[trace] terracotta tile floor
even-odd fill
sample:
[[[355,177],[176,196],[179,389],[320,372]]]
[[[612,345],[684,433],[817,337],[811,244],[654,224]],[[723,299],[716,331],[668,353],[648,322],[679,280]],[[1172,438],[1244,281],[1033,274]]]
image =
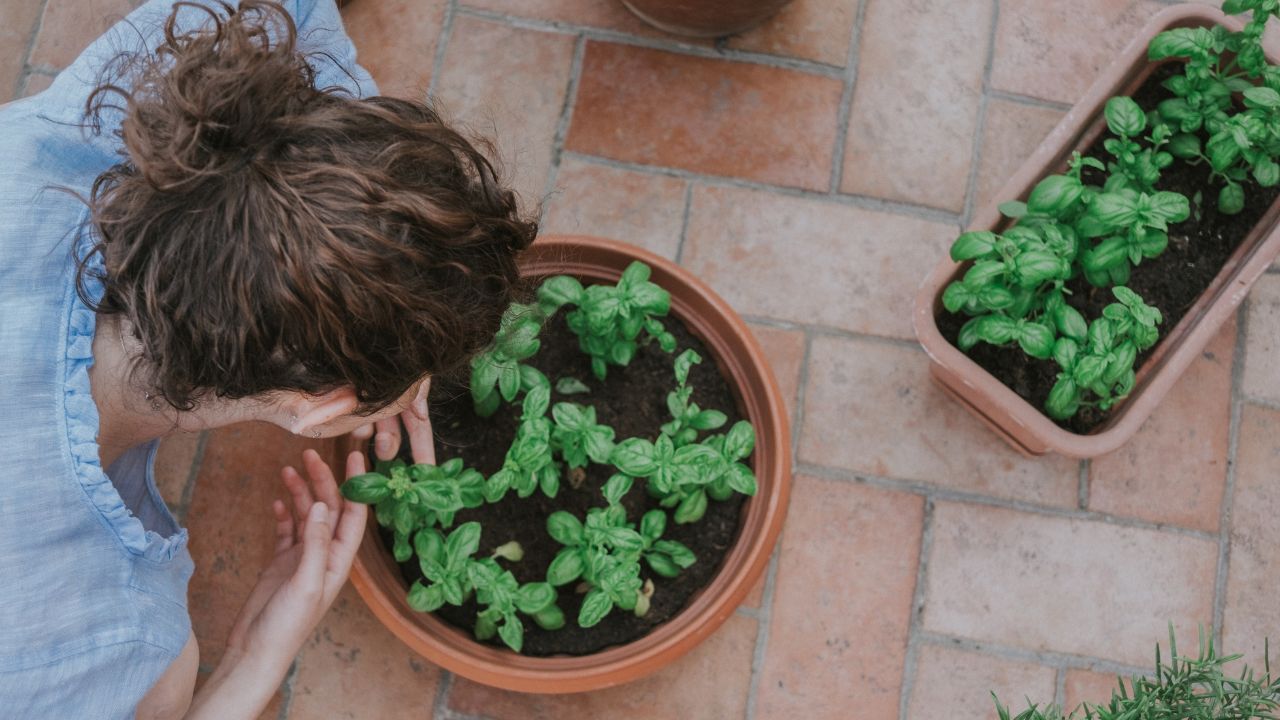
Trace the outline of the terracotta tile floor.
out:
[[[894,718],[991,718],[990,689],[1010,702],[1102,700],[1115,672],[1142,671],[1171,620],[1189,643],[1199,623],[1256,663],[1264,635],[1280,638],[1275,586],[1280,560],[1280,274],[1270,274],[1129,447],[1092,463],[1017,457],[926,381],[926,358],[913,343],[905,313],[916,284],[979,203],[986,203],[1135,29],[1166,3],[1149,0],[798,0],[767,26],[720,43],[676,40],[642,26],[614,0],[354,0],[344,13],[362,57],[388,93],[435,97],[452,119],[497,138],[507,170],[527,202],[542,204],[545,231],[597,234],[628,240],[680,261],[703,276],[748,317],[773,360],[795,419],[798,466],[790,519],[767,579],[721,631],[679,664],[637,684],[585,696],[531,698],[489,690],[430,667],[387,634],[349,588],[301,653],[268,718]],[[267,553],[275,470],[308,444],[267,428],[246,427],[166,441],[160,467],[166,494],[190,527],[197,566],[190,603],[207,670],[219,655],[226,628]],[[7,0],[0,5],[0,93],[36,92],[132,0]]]

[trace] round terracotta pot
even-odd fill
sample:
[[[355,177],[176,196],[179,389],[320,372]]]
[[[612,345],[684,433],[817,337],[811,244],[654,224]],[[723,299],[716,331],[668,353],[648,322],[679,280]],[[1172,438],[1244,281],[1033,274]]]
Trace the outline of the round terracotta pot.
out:
[[[471,635],[429,614],[415,612],[406,603],[407,587],[389,550],[383,544],[374,523],[370,523],[354,564],[351,582],[379,620],[407,645],[433,663],[473,681],[500,688],[531,693],[572,693],[614,686],[644,677],[682,656],[717,629],[731,615],[764,571],[781,529],[788,503],[791,478],[790,436],[787,410],[772,372],[759,345],[738,315],[717,295],[686,270],[665,259],[624,243],[584,237],[549,237],[538,240],[521,261],[523,272],[532,278],[567,273],[588,282],[617,282],[626,266],[637,259],[653,267],[651,280],[671,292],[671,312],[708,346],[713,359],[734,390],[742,414],[754,424],[758,439],[752,461],[758,480],[758,493],[744,504],[737,539],[711,583],[694,596],[684,610],[637,641],[587,656],[528,657],[475,641]],[[339,467],[347,452],[363,448],[347,437],[337,444]]]
[[[718,37],[740,33],[762,23],[780,11],[791,0],[623,0],[623,4],[634,14],[647,23],[669,33],[693,37]]]

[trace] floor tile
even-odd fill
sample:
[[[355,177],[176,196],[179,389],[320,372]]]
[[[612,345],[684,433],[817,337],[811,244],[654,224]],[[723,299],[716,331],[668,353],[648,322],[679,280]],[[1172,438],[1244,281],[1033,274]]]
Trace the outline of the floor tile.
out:
[[[1068,508],[1077,507],[1078,463],[1053,455],[1031,460],[1016,453],[931,381],[925,354],[911,348],[870,340],[816,337],[810,350],[809,375],[799,455],[801,462],[834,467],[856,472],[913,481],[966,492]]]
[[[312,441],[294,436],[269,424],[258,423],[233,426],[210,433],[186,521],[196,571],[189,586],[188,603],[201,653],[201,664],[215,666],[222,654],[228,634],[241,607],[272,554],[274,527],[271,502],[287,496],[277,473],[286,465],[299,465],[304,448],[323,447],[322,441]]]
[[[1056,3],[1039,0],[1001,0],[991,78],[991,86],[997,89],[1068,104],[1076,102],[1121,49],[1133,40],[1139,30],[1164,6],[1151,0],[1080,0],[1070,3]]]
[[[154,461],[154,475],[157,487],[169,508],[176,513],[184,512],[182,505],[184,493],[191,478],[191,472],[196,461],[201,441],[201,433],[176,432],[162,439]],[[179,515],[178,520],[182,521],[183,517]]]
[[[806,340],[803,331],[784,329],[752,323],[749,327],[761,346],[772,368],[791,417],[794,419],[802,369],[804,362]]]
[[[776,15],[761,25],[729,39],[728,46],[732,48],[798,58],[840,67],[846,65],[857,8],[858,0],[794,0]]]
[[[1155,644],[1166,637],[1169,622],[1185,637],[1193,637],[1199,624],[1212,622],[1218,543],[1173,533],[1119,526],[1101,522],[1035,515],[996,507],[939,502],[934,515],[932,551],[928,560],[923,627],[935,632],[1033,650],[1083,655],[1143,666],[1151,659]]]
[[[700,276],[742,313],[801,323],[820,324],[856,332],[908,339],[914,338],[908,311],[921,279],[921,268],[931,268],[947,251],[957,232],[951,225],[863,209],[825,200],[789,197],[752,190],[700,186],[695,188],[682,263]]]
[[[421,100],[426,98],[447,0],[353,0],[342,11],[343,23],[357,50],[359,63],[369,71],[378,85],[380,94]]]
[[[688,655],[653,675],[630,684],[595,692],[567,695],[529,695],[493,689],[461,678],[456,679],[449,695],[449,708],[471,716],[482,716],[490,720],[595,720],[614,717],[630,720],[728,720],[744,718],[758,622],[742,615],[732,615],[724,625]]]
[[[800,476],[796,480],[778,565],[769,638],[756,698],[756,718],[848,719],[852,708],[860,720],[897,719],[911,605],[917,572],[923,512],[922,498],[851,483]]]
[[[349,583],[298,655],[289,713],[289,720],[328,720],[376,718],[380,720],[431,720],[441,675],[440,670],[416,654],[380,624]]]
[[[822,190],[827,189],[842,84],[836,79],[750,63],[713,60],[612,43],[588,42],[566,147],[574,151],[636,163],[680,168],[706,174],[736,177],[771,184]]]
[[[1276,601],[1276,578],[1280,571],[1280,523],[1280,486],[1276,482],[1280,472],[1280,411],[1246,405],[1240,426],[1235,485],[1232,505],[1230,535],[1231,543],[1223,634],[1225,653],[1243,653],[1248,664],[1261,668],[1264,640],[1270,637],[1273,650],[1280,645],[1280,605]]]
[[[1247,331],[1243,385],[1244,392],[1251,396],[1274,402],[1280,402],[1280,275],[1271,274],[1263,277],[1253,288],[1248,298]]]
[[[899,0],[869,0],[859,53],[858,75],[847,136],[841,191],[955,211],[962,211],[967,187],[994,0],[919,0],[905,4]]]
[[[48,0],[40,25],[40,31],[31,49],[30,65],[55,69],[62,69],[74,61],[91,42],[140,4],[142,0]]]
[[[1114,673],[1072,669],[1066,672],[1065,683],[1064,710],[1074,710],[1084,703],[1091,705],[1106,705],[1110,700],[1113,690],[1118,689],[1118,676]],[[1126,676],[1126,687],[1130,687]]]
[[[994,716],[995,702],[992,697],[993,692],[1002,704],[1014,712],[1025,708],[1027,698],[1048,703],[1054,696],[1056,680],[1056,669],[1028,662],[1011,660],[941,645],[922,645],[919,651],[916,672],[908,708],[907,720],[988,720]]]
[[[1007,181],[1035,151],[1041,142],[1058,123],[1065,114],[1059,110],[999,99],[991,99],[988,104],[975,183],[973,208],[978,211],[990,204],[1017,199],[996,196]]]
[[[6,102],[16,95],[23,71],[26,52],[41,12],[42,0],[7,0],[0,4],[0,52],[0,102]]]
[[[568,88],[574,44],[572,36],[514,28],[469,17],[457,17],[435,90],[447,118],[459,122],[479,136],[496,139],[501,161],[500,173],[520,194],[524,211],[535,212],[542,201],[552,160],[553,143]]]
[[[1090,474],[1089,509],[1210,532],[1218,530],[1223,490],[1226,482],[1236,324],[1234,318],[1207,347],[1131,441],[1116,452],[1093,460]]]
[[[541,234],[582,234],[627,241],[670,259],[677,255],[684,218],[687,181],[669,176],[612,168],[566,156],[562,161],[541,227]]]

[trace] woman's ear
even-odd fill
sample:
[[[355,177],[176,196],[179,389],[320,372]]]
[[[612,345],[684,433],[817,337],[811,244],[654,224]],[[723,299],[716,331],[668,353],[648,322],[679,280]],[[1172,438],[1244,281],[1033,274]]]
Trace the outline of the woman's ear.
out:
[[[353,414],[360,404],[353,387],[346,386],[332,390],[320,395],[314,395],[298,392],[289,393],[290,397],[281,405],[289,415],[284,424],[292,433],[300,435],[316,435],[317,429],[339,418]]]

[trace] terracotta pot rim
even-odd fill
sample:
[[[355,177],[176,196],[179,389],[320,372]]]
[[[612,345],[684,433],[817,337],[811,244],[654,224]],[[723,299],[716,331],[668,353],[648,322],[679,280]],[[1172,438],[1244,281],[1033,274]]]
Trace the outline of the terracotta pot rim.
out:
[[[405,643],[431,661],[463,677],[494,687],[533,693],[562,693],[586,691],[622,684],[651,673],[684,655],[730,617],[768,565],[781,528],[789,500],[791,463],[789,417],[774,376],[754,336],[727,303],[688,272],[672,262],[641,249],[615,241],[579,236],[559,236],[540,238],[521,263],[530,274],[581,274],[597,279],[616,278],[631,260],[641,260],[654,269],[654,279],[672,293],[672,315],[684,321],[707,345],[757,431],[756,466],[760,492],[744,504],[738,539],[722,562],[721,569],[685,609],[638,640],[587,656],[526,657],[477,642],[466,633],[433,616],[409,610],[399,572],[371,522],[352,571],[352,583],[379,620]],[[339,443],[340,454],[356,448],[352,440]]]
[[[1275,231],[1280,215],[1280,200],[1276,201],[1246,238],[1185,317],[1169,331],[1139,371],[1137,387],[1098,431],[1082,435],[1062,428],[942,337],[935,320],[943,290],[965,265],[945,257],[922,284],[916,297],[913,320],[916,335],[930,358],[933,375],[949,393],[1012,446],[1028,456],[1054,452],[1071,457],[1092,458],[1117,450],[1136,433],[1166,394],[1280,252],[1280,232]],[[1040,179],[1059,170],[1064,155],[1092,142],[1087,136],[1098,133],[1105,100],[1146,79],[1155,65],[1146,60],[1146,47],[1153,36],[1171,27],[1214,23],[1239,28],[1239,21],[1205,5],[1181,4],[1157,13],[1113,62],[998,193],[994,201],[975,215],[967,230],[998,229],[1004,221],[997,208],[1000,201],[1025,197]],[[1268,48],[1268,58],[1276,62],[1272,48]]]

